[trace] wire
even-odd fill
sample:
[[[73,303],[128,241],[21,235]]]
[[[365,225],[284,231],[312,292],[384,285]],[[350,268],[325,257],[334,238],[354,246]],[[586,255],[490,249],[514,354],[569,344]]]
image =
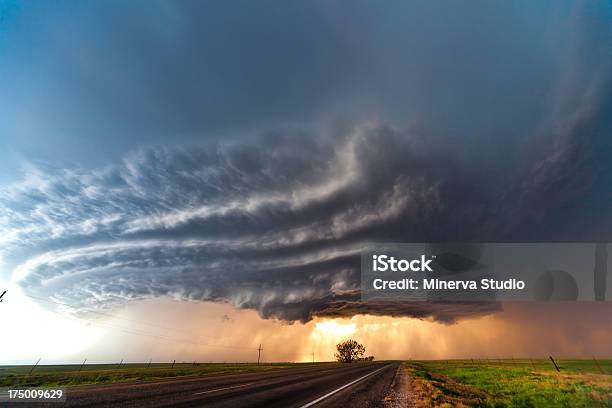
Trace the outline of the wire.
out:
[[[92,310],[88,310],[88,314],[89,313],[110,317],[114,319],[123,320],[130,323],[135,324],[145,325],[162,329],[176,331],[180,331],[187,334],[193,334],[190,332],[170,327],[147,322],[145,321],[131,319],[123,317],[108,313],[97,311]],[[78,308],[74,305],[69,304],[42,298],[26,294],[22,294],[25,296],[31,298],[31,299],[49,303],[67,307],[74,309]]]
[[[210,347],[241,350],[256,350],[256,347],[236,346],[229,346],[212,344],[205,342],[172,337],[148,332],[142,330],[124,327],[105,322],[101,322],[63,314],[57,311],[51,310],[46,311],[56,314],[62,317],[88,323],[97,327],[110,328],[127,334],[136,335],[172,342],[179,342]],[[181,331],[176,329],[150,323],[128,319],[107,313],[102,312],[90,311],[93,313],[138,324],[144,324],[172,331]],[[53,301],[48,299],[44,299],[29,295],[24,295],[33,299],[55,304],[67,307],[76,308],[75,306],[64,303]],[[186,333],[187,331],[182,331]]]

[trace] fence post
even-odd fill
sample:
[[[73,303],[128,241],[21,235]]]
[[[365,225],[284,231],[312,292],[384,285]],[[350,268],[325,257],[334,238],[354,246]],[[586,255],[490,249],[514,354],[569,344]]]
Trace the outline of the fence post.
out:
[[[604,374],[604,372],[601,367],[599,363],[594,356],[593,359],[597,366],[601,374]]]
[[[31,369],[28,374],[28,376],[31,375],[34,370],[37,366],[41,360],[41,358],[39,358],[37,362],[35,364]]]
[[[85,358],[78,371],[80,373],[87,360],[86,358]]]
[[[560,373],[560,370],[552,356],[549,356],[550,359],[555,367],[558,373],[559,371]]]

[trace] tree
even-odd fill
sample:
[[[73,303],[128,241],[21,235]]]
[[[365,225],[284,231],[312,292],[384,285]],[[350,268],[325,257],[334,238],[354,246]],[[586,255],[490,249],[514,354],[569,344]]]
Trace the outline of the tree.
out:
[[[337,351],[335,354],[335,358],[340,362],[345,363],[349,363],[362,360],[365,353],[365,347],[361,344],[354,340],[350,339],[340,343],[336,345]]]

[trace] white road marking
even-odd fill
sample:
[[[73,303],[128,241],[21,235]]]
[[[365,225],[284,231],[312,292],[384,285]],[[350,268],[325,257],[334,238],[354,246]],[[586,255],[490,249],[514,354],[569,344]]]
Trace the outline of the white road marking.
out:
[[[254,383],[246,383],[248,384],[236,385],[238,386],[233,386],[222,388],[206,391],[194,393],[193,395],[199,395],[211,393],[220,391],[238,388],[245,387]]]
[[[361,377],[330,392],[317,399],[306,404],[299,408],[307,408],[312,406],[331,396],[356,383],[378,372],[387,367],[388,366],[384,366],[380,368]]]

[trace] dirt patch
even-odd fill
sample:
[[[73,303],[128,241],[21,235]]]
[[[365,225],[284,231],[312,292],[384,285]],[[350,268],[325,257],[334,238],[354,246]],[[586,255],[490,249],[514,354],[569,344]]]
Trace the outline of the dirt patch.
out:
[[[458,382],[446,376],[429,372],[416,375],[408,375],[413,394],[414,406],[419,408],[426,407],[453,407],[464,408],[479,405],[491,397],[487,393],[474,387],[469,386]]]

